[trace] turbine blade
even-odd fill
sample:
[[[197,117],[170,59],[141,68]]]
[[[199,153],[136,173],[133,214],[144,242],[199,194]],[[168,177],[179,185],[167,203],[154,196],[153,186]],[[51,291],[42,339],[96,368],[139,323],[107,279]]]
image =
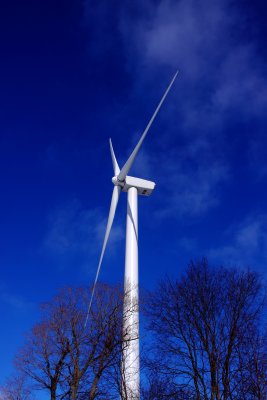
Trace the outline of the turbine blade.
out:
[[[114,174],[116,177],[119,174],[120,170],[120,169],[117,162],[115,154],[113,148],[111,138],[109,139],[110,149],[112,159]]]
[[[93,299],[96,285],[100,271],[101,266],[106,247],[110,233],[114,218],[121,190],[121,186],[114,186],[111,201],[110,209],[107,223],[105,235],[100,257],[98,265],[95,279],[93,287],[89,304],[85,321],[84,328],[86,327]]]
[[[149,129],[153,122],[165,99],[175,80],[178,73],[178,71],[177,71],[174,76],[172,80],[164,94],[160,102],[150,120],[148,124],[139,141],[128,159],[122,168],[119,174],[118,175],[118,180],[120,181],[124,181],[135,159],[136,155],[137,155],[142,144],[146,136]]]

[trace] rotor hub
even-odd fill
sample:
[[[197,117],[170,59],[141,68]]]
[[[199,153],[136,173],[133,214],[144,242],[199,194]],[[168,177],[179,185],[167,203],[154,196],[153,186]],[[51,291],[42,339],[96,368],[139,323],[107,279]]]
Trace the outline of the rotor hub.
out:
[[[119,186],[123,187],[125,183],[126,182],[122,182],[118,180],[117,176],[115,176],[112,178],[112,182],[115,186]]]

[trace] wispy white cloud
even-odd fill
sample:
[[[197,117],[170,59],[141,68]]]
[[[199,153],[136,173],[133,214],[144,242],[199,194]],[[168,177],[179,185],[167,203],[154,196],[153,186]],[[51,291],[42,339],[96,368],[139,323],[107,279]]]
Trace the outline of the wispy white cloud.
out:
[[[191,92],[191,97],[183,99],[185,110],[191,114],[195,107],[201,115],[204,111],[205,119],[209,124],[210,116],[216,122],[217,118],[226,110],[233,109],[258,115],[263,113],[266,108],[267,102],[266,75],[259,59],[255,45],[243,37],[237,39],[238,31],[237,27],[246,27],[246,21],[232,3],[227,0],[216,2],[209,0],[198,2],[194,0],[182,0],[178,1],[168,0],[155,3],[153,1],[149,2],[150,6],[144,18],[133,24],[124,24],[127,41],[134,42],[139,56],[140,65],[152,68],[156,66],[167,66],[180,69],[184,88],[190,86],[195,89],[195,95]],[[202,93],[198,92],[204,82]],[[200,119],[196,119],[198,125]]]
[[[196,168],[196,170],[190,173],[182,171],[177,168],[177,172],[170,176],[166,175],[167,179],[164,183],[165,186],[164,191],[165,197],[164,206],[159,213],[161,215],[175,215],[178,217],[186,215],[189,216],[193,216],[204,213],[219,202],[219,194],[217,190],[218,186],[227,176],[227,172],[223,165],[214,163],[210,167],[206,166],[206,168]]]
[[[32,303],[23,297],[15,294],[10,291],[3,282],[0,285],[0,301],[7,307],[17,312],[26,312],[30,311],[34,307],[33,303]]]
[[[214,158],[210,153],[210,145],[206,143],[206,139],[202,137],[181,146],[174,145],[172,151],[167,152],[163,151],[150,152],[145,149],[142,150],[141,157],[137,156],[136,165],[133,171],[141,176],[155,181],[160,190],[157,208],[155,215],[159,218],[170,216],[178,218],[185,216],[190,217],[196,216],[204,213],[219,203],[220,199],[220,185],[229,179],[229,173],[228,166],[219,154]]]
[[[248,159],[250,170],[258,172],[253,176],[259,180],[266,179],[267,173],[267,162],[266,164],[267,156],[267,147],[265,144],[266,131],[264,126],[258,133],[258,134],[253,136],[250,141],[250,145],[249,150]]]
[[[182,0],[178,1],[169,0],[165,1],[161,1],[156,4],[152,0],[150,3],[150,9],[145,18],[137,23],[133,28],[135,36],[131,36],[139,43],[140,56],[143,60],[143,63],[167,65],[177,68],[178,65],[183,73],[192,79],[198,79],[200,75],[204,72],[210,61],[212,52],[218,53],[223,50],[223,45],[216,49],[216,44],[224,39],[227,27],[231,21],[230,15],[227,11],[225,1],[215,2],[208,0],[197,2],[193,0]]]
[[[242,117],[253,116],[262,117],[265,113],[267,102],[267,81],[259,64],[257,65],[257,59],[255,50],[252,44],[248,44],[246,45],[241,45],[231,48],[221,67],[220,74],[220,82],[214,96],[213,101],[216,107],[221,108],[222,111],[233,109],[237,110],[242,113]]]
[[[234,140],[229,143],[227,139],[227,126],[229,118],[234,118],[238,121],[245,121],[253,119],[265,119],[267,103],[267,81],[266,72],[258,53],[256,45],[248,36],[240,35],[241,29],[245,30],[247,21],[235,4],[227,0],[216,2],[209,0],[204,0],[200,2],[193,0],[148,1],[143,9],[143,13],[138,20],[134,20],[124,11],[121,26],[121,31],[129,48],[128,54],[129,62],[136,67],[136,86],[140,85],[141,77],[149,71],[148,81],[155,70],[166,66],[173,69],[179,68],[181,72],[174,95],[179,111],[179,136],[183,136],[186,142],[190,142],[191,151],[195,153],[195,157],[201,157],[203,148],[213,154],[216,146],[215,158],[220,148],[225,157],[224,164],[228,163],[227,154],[232,147]],[[261,142],[261,137],[254,131],[251,139],[255,145]],[[173,108],[171,121],[175,121],[175,112]],[[173,135],[173,130],[169,126],[167,130]],[[257,166],[253,172],[257,173]]]
[[[225,234],[225,241],[227,244],[217,248],[211,249],[207,252],[210,258],[217,261],[222,259],[226,263],[255,267],[262,268],[262,272],[265,269],[267,260],[267,214],[261,214],[247,217],[246,220],[239,224],[231,227]]]
[[[115,35],[120,37],[121,50],[124,54],[125,67],[133,80],[130,97],[141,100],[146,86],[146,101],[153,95],[153,102],[159,94],[159,78],[172,74],[178,68],[180,73],[163,111],[159,115],[164,129],[151,143],[154,148],[148,153],[143,149],[133,172],[156,181],[164,193],[160,206],[162,216],[170,215],[179,217],[183,215],[195,216],[206,212],[220,203],[221,193],[220,189],[225,181],[233,179],[234,173],[234,155],[237,150],[245,152],[243,169],[250,168],[253,173],[261,179],[265,174],[264,161],[266,153],[262,144],[263,135],[258,125],[264,125],[267,103],[267,81],[266,72],[256,46],[249,34],[243,35],[248,29],[246,18],[239,6],[228,0],[215,1],[211,0],[167,0],[138,2],[138,12],[132,8],[128,0],[112,11]],[[257,128],[246,137],[246,146],[239,146],[242,135],[239,130],[236,136],[231,124],[233,120],[241,130],[240,122],[257,121]],[[259,148],[261,156],[257,157]],[[105,30],[109,23],[105,22]],[[110,10],[108,5],[105,10]]]
[[[86,265],[91,257],[98,254],[102,246],[107,220],[107,213],[103,213],[101,209],[84,209],[79,201],[76,199],[63,205],[49,215],[48,230],[44,242],[45,249],[57,256],[65,258],[70,257],[76,257]],[[109,250],[114,249],[116,245],[123,237],[122,229],[119,224],[114,224],[110,235],[109,246]]]

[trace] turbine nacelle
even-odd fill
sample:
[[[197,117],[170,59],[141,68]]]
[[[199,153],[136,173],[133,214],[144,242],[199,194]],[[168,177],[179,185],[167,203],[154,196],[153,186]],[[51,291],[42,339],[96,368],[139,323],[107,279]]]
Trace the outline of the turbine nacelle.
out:
[[[135,187],[137,190],[139,195],[145,196],[147,197],[151,195],[155,187],[155,183],[151,181],[146,180],[130,176],[127,175],[124,181],[124,182],[119,181],[117,177],[115,175],[112,179],[112,181],[115,186],[119,186],[121,187],[123,192],[127,192],[130,187]]]

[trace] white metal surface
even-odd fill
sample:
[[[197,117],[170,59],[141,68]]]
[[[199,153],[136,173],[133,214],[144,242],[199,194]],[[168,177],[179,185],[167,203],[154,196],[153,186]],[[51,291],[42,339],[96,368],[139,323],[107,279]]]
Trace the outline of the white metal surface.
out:
[[[115,154],[112,143],[111,138],[109,140],[111,156],[112,160],[113,168],[115,176],[119,175],[120,169],[117,162]]]
[[[125,279],[124,283],[126,296],[124,306],[124,321],[123,332],[125,336],[124,342],[122,366],[122,388],[124,392],[124,397],[128,400],[140,400],[140,383],[139,338],[139,321],[138,298],[138,190],[134,187],[128,188],[127,203],[126,236],[125,263]]]
[[[155,183],[151,181],[146,180],[130,176],[126,176],[125,181],[125,183],[122,189],[123,192],[128,192],[129,188],[134,186],[137,190],[139,195],[146,196],[150,196],[153,191],[155,187]]]
[[[88,308],[85,322],[84,326],[86,327],[94,295],[95,289],[99,274],[103,258],[108,240],[113,222],[121,190],[121,186],[114,186],[114,187],[111,200],[110,208],[107,225],[101,252],[100,259],[98,264],[97,271],[90,300]]]

